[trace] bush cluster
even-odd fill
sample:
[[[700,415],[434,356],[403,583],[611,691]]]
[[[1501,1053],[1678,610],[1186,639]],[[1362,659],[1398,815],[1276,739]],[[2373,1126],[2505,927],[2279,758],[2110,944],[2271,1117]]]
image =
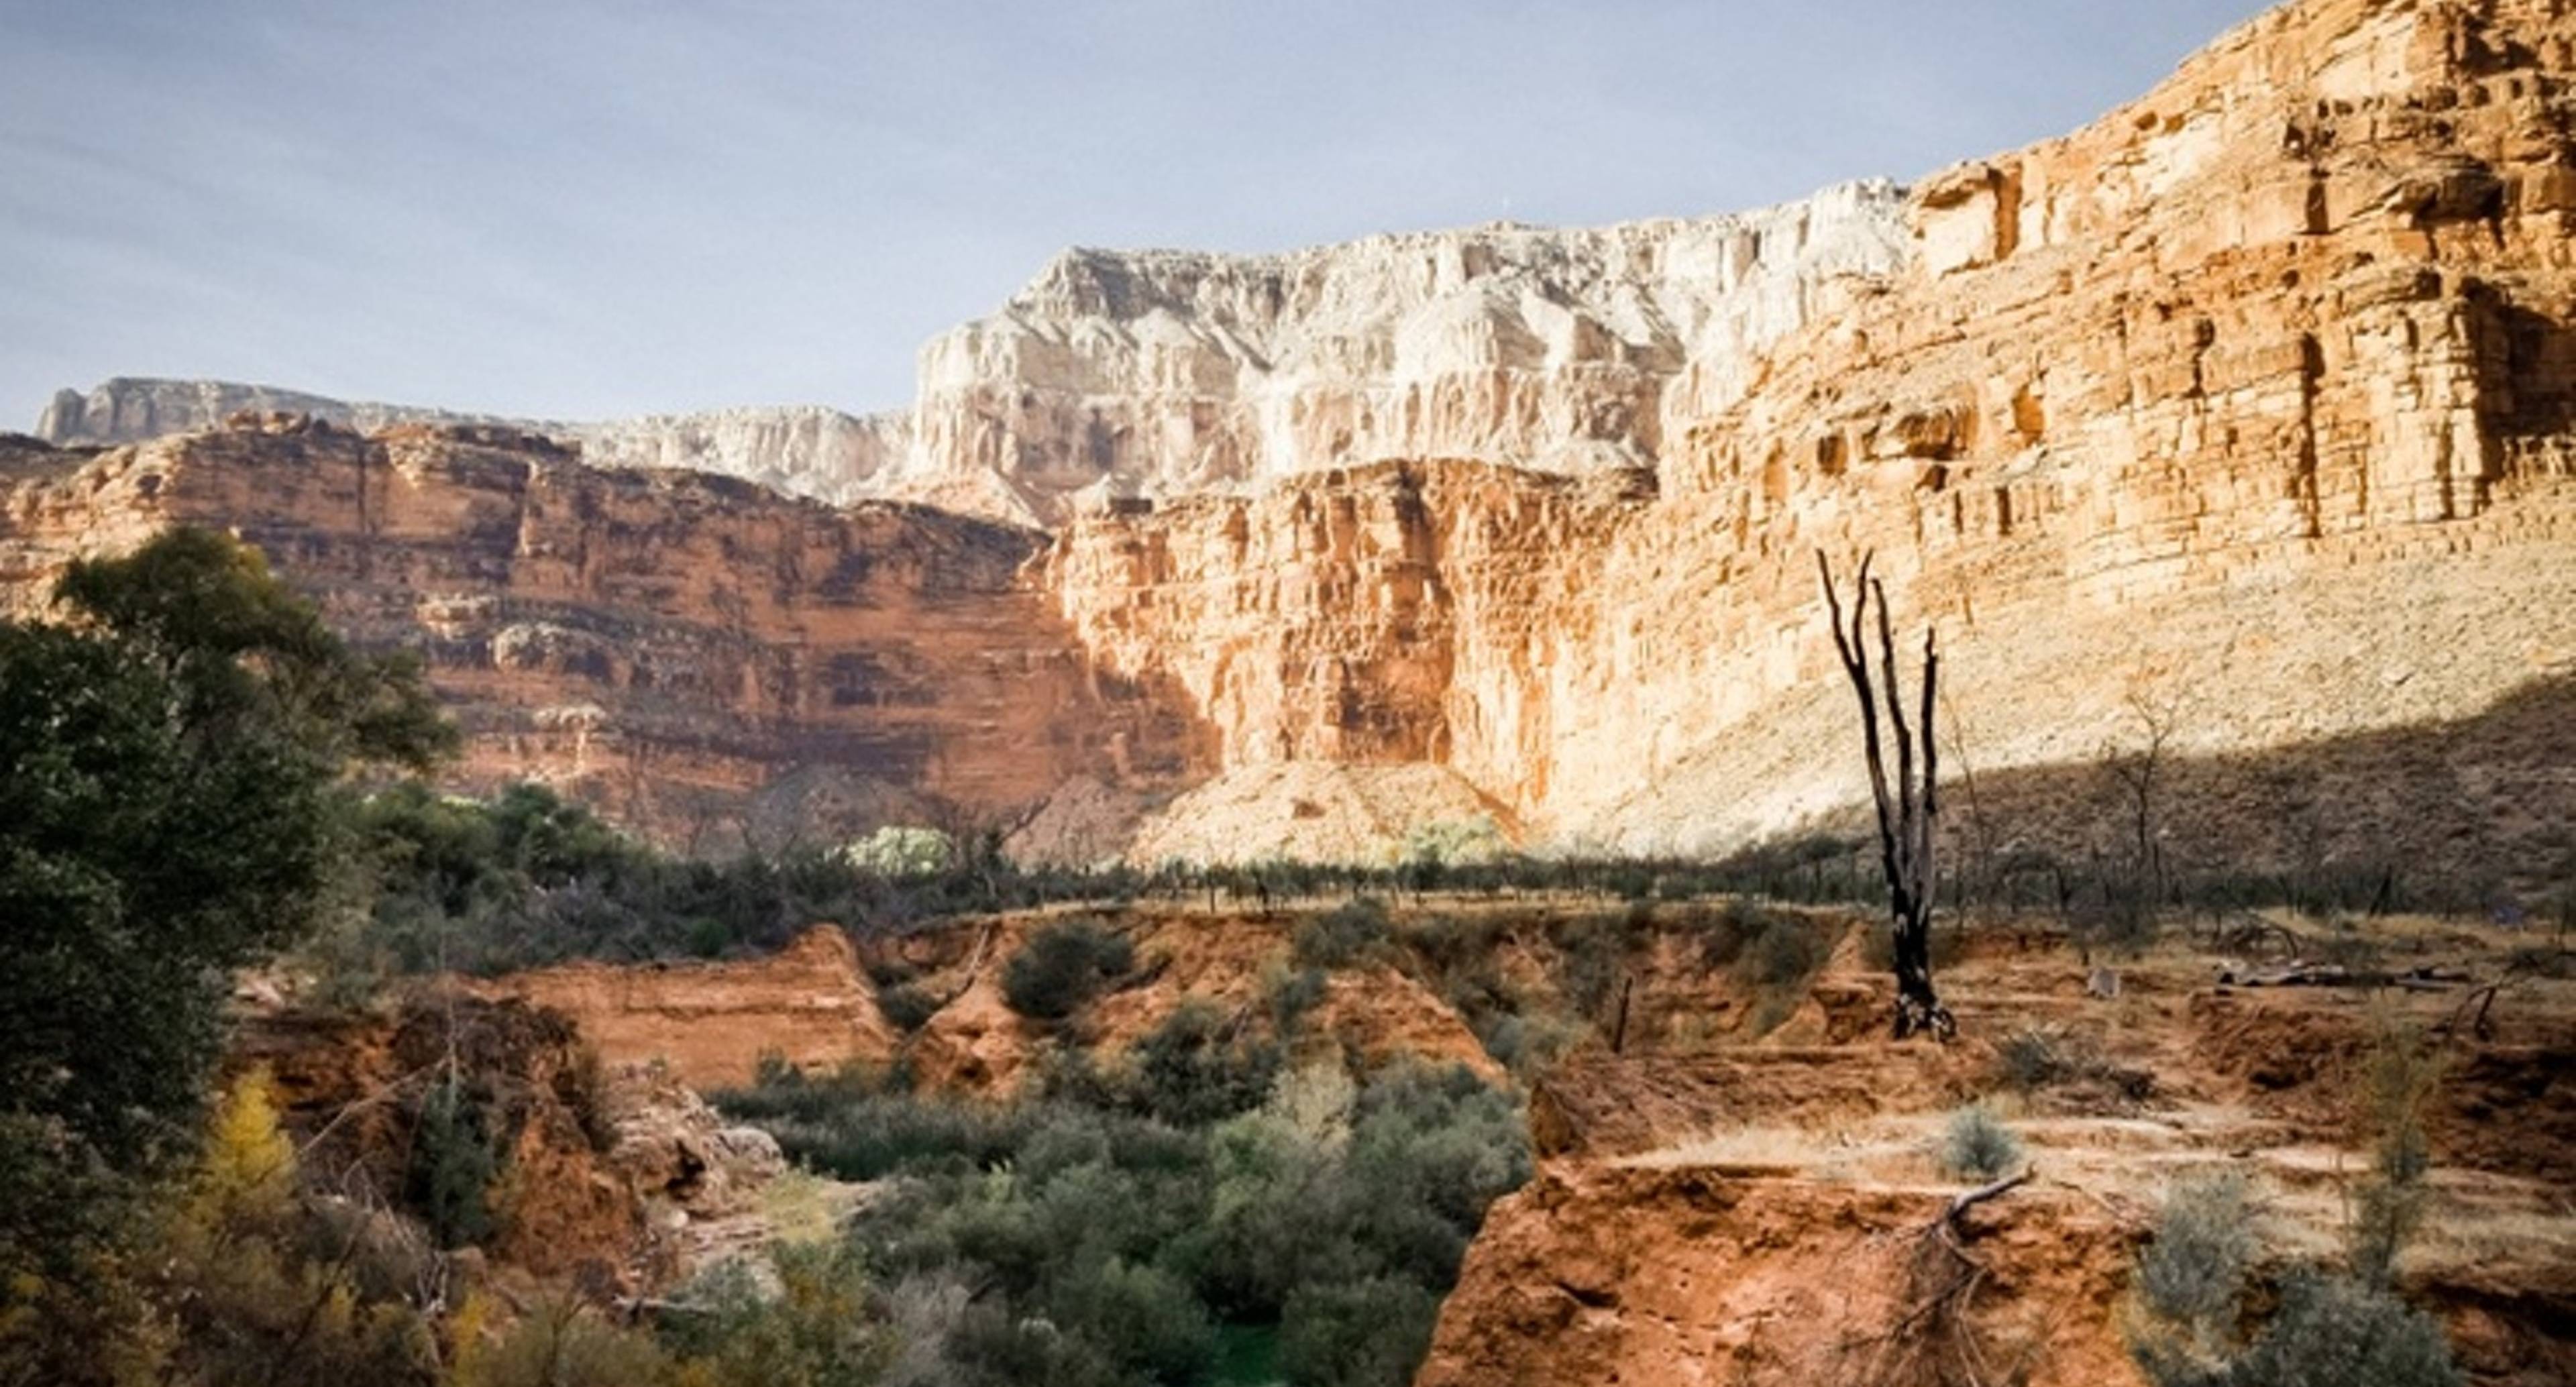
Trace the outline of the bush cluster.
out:
[[[2131,1354],[2155,1387],[2295,1387],[2331,1383],[2341,1387],[2458,1387],[2462,1380],[2438,1324],[2365,1274],[2339,1274],[2315,1265],[2293,1265],[2279,1282],[2276,1308],[2267,1320],[2246,1334],[2259,1225],[2242,1179],[2221,1175],[2182,1183],[2168,1193],[2133,1275],[2139,1311],[2130,1333]]]
[[[1164,1057],[1142,1056],[1140,1091],[1051,1085],[1048,1094],[1005,1106],[957,1105],[872,1087],[856,1076],[821,1081],[786,1078],[719,1099],[730,1116],[767,1126],[793,1156],[843,1178],[885,1180],[887,1193],[863,1211],[855,1236],[896,1302],[921,1307],[932,1341],[908,1343],[905,1352],[939,1364],[946,1383],[1103,1383],[1207,1381],[1222,1357],[1260,1360],[1297,1387],[1404,1383],[1420,1360],[1436,1309],[1489,1202],[1527,1178],[1530,1159],[1515,1104],[1463,1071],[1399,1064],[1355,1086],[1333,1070],[1279,1073],[1249,1106],[1240,1102],[1264,1061],[1206,1057],[1224,1022],[1216,1013],[1185,1009]],[[988,1288],[970,1300],[945,1295],[958,1285]]]
[[[1385,946],[1394,935],[1384,905],[1374,897],[1360,897],[1303,923],[1294,936],[1291,955],[1299,966],[1330,971],[1350,967]]]
[[[1079,919],[1049,923],[1035,931],[1005,967],[1001,985],[1007,1005],[1023,1016],[1046,1021],[1063,1020],[1091,1000],[1110,981],[1134,968],[1133,945],[1097,921]]]
[[[1941,1169],[1956,1177],[1972,1177],[1984,1180],[1997,1180],[2015,1168],[2021,1160],[2022,1148],[2019,1138],[1987,1107],[1979,1103],[1953,1111],[1947,1119],[1936,1156]]]

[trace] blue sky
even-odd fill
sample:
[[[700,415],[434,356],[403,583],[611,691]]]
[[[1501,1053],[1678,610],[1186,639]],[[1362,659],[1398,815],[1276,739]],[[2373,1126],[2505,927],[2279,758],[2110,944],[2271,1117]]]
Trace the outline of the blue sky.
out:
[[[1855,0],[1545,3],[1499,0],[879,4],[855,0],[0,0],[0,428],[26,427],[52,389],[118,374],[230,377],[353,397],[568,418],[754,403],[817,402],[864,410],[908,401],[915,347],[939,329],[991,310],[1059,248],[1074,244],[1260,250],[1495,219],[1581,224],[1762,206],[1855,176],[1903,178],[2070,129],[2149,87],[2191,50],[2264,7],[2249,0]]]

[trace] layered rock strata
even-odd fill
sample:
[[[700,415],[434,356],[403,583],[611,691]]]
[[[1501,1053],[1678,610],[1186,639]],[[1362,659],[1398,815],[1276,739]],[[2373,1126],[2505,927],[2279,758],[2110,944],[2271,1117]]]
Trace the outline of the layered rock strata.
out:
[[[2071,136],[1948,170],[1907,191],[1865,184],[1771,214],[1584,232],[1489,228],[1270,257],[1070,254],[999,315],[934,343],[901,445],[860,484],[1054,523],[1054,540],[878,507],[836,517],[710,482],[603,478],[555,457],[538,491],[601,498],[625,575],[540,580],[555,615],[487,620],[473,604],[560,567],[501,560],[474,526],[423,520],[401,533],[417,567],[444,545],[505,576],[386,592],[289,518],[315,484],[201,481],[180,510],[119,500],[134,458],[187,456],[206,477],[282,445],[201,439],[101,457],[80,486],[20,489],[18,528],[93,546],[180,513],[274,533],[362,629],[470,648],[444,680],[478,720],[480,767],[561,770],[592,724],[558,678],[603,660],[617,722],[663,750],[615,763],[646,782],[772,785],[866,769],[867,794],[1026,803],[1069,785],[1039,818],[1089,855],[1383,854],[1389,796],[1423,798],[1427,817],[1485,816],[1535,846],[1701,851],[1844,813],[1862,797],[1847,696],[1824,635],[1813,560],[1871,552],[1906,625],[1937,624],[1949,659],[1940,717],[1965,823],[1989,848],[2101,846],[2099,761],[2154,741],[2175,767],[2172,832],[2255,857],[2390,855],[2520,884],[2576,874],[2568,703],[2576,671],[2576,219],[2576,37],[2555,0],[2303,0],[2232,32],[2151,93]],[[575,612],[661,586],[686,604],[741,598],[738,653],[680,676],[602,652]],[[921,557],[877,597],[836,596],[832,554],[884,544]],[[400,431],[314,456],[490,454]],[[1164,811],[1135,768],[1214,778]],[[756,755],[707,746],[706,727],[756,727]],[[1002,679],[996,640],[1034,661],[1036,680]],[[1035,757],[961,725],[1049,742]]]
[[[593,463],[709,469],[837,503],[871,497],[913,500],[1017,523],[1057,525],[1088,499],[1185,495],[1388,458],[1465,457],[1565,473],[1652,464],[1662,453],[1674,401],[1733,398],[1759,350],[1832,310],[1831,283],[1895,270],[1906,254],[1905,199],[1891,183],[1870,181],[1764,211],[1566,231],[1514,225],[1397,235],[1267,256],[1077,249],[1057,258],[994,315],[958,327],[924,346],[910,411],[857,417],[822,408],[736,410],[581,424],[483,418],[216,382],[123,379],[57,395],[35,432],[59,444],[116,443],[214,425],[237,410],[292,410],[366,429],[399,422],[498,423],[579,443]]]
[[[85,391],[59,390],[39,417],[32,436],[59,446],[108,446],[215,428],[237,414],[295,413],[365,433],[408,424],[496,427],[577,444],[583,460],[596,466],[685,469],[741,478],[793,495],[844,504],[884,492],[876,482],[908,446],[908,420],[902,414],[852,415],[822,406],[749,407],[580,423],[473,414],[419,406],[347,401],[296,391],[230,382],[119,377]]]
[[[486,996],[514,998],[568,1017],[605,1062],[621,1065],[658,1065],[679,1082],[703,1090],[749,1085],[766,1055],[805,1070],[830,1072],[852,1063],[882,1064],[893,1056],[899,1039],[879,1009],[874,988],[860,970],[857,952],[839,927],[819,924],[776,955],[743,961],[618,965],[585,961],[515,973],[473,986]]]
[[[2267,15],[2195,59],[2156,92],[2072,137],[1942,174],[1909,195],[1912,250],[1901,272],[1831,286],[1838,308],[1761,352],[1741,393],[1709,392],[1697,417],[1667,417],[1657,496],[1603,496],[1522,472],[1414,464],[1302,476],[1261,496],[1108,508],[1070,523],[1047,562],[1057,600],[1112,666],[1187,687],[1238,764],[1301,756],[1439,761],[1520,814],[1540,840],[1647,849],[1722,847],[1852,803],[1861,795],[1848,700],[1825,635],[1813,556],[1872,552],[1905,621],[1937,623],[1950,656],[1943,719],[1955,769],[2012,782],[2032,806],[2067,798],[2043,770],[2092,763],[2167,726],[2166,755],[2239,770],[2267,747],[2485,742],[2478,719],[2557,701],[2576,670],[2576,612],[2562,598],[2576,552],[2576,152],[2568,134],[2576,56],[2566,20],[2545,3],[2395,6],[2316,0]],[[2463,854],[2540,879],[2576,866],[2542,825],[2575,804],[2565,733],[2507,737],[2470,763],[2434,761],[2469,808],[2420,824],[2360,762],[2266,802],[2242,781],[2176,813],[2224,841],[2252,826],[2281,854],[2315,823],[2337,849]]]
[[[0,456],[0,588],[27,611],[71,556],[126,548],[174,522],[230,527],[254,542],[360,643],[422,649],[433,684],[468,733],[458,780],[471,787],[525,777],[555,782],[673,845],[702,850],[824,842],[885,822],[1006,823],[1071,778],[1101,777],[1148,785],[1189,770],[1202,734],[1174,703],[1099,673],[1046,602],[1017,579],[1042,536],[917,508],[876,503],[839,511],[708,475],[586,468],[553,442],[502,430],[408,425],[364,438],[299,416],[92,453],[20,444]]]

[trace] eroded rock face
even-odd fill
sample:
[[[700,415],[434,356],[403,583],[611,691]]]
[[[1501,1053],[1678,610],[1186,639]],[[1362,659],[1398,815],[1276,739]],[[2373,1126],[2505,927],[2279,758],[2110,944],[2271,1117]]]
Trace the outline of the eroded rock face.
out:
[[[1926,1332],[1913,1324],[1944,1269],[1920,1254],[1948,1199],[1942,1192],[1736,1177],[1708,1170],[1555,1165],[1489,1210],[1415,1382],[1427,1387],[1574,1387],[1643,1382],[1778,1384],[1945,1381],[1960,1326],[1944,1318]],[[2078,1195],[2053,1190],[1979,1208],[1971,1237],[1993,1283],[1960,1317],[1981,1343],[2007,1345],[2017,1379],[2035,1384],[2122,1384],[2140,1381],[2112,1327],[2110,1310],[2127,1278],[2126,1249],[2135,1232]]]
[[[1692,397],[1729,395],[1761,349],[1811,322],[1832,303],[1821,287],[1843,277],[1890,272],[1905,255],[1902,195],[1884,182],[1840,186],[1803,202],[1746,214],[1562,231],[1509,225],[1369,239],[1273,256],[1079,250],[1060,256],[997,315],[953,330],[924,348],[905,494],[969,506],[992,496],[1045,524],[1063,520],[1077,496],[1175,496],[1392,458],[1459,457],[1572,474],[1653,463],[1667,439],[1668,386]]]
[[[474,986],[485,995],[516,998],[569,1017],[605,1062],[616,1065],[657,1065],[678,1081],[703,1091],[750,1084],[762,1057],[770,1053],[802,1069],[830,1072],[852,1062],[883,1064],[898,1046],[848,937],[835,925],[812,927],[781,953],[752,960],[620,966],[588,961],[515,973]]]
[[[1825,633],[1813,557],[1875,554],[1902,616],[1940,625],[1949,674],[1942,732],[2011,829],[2081,843],[2094,828],[2057,813],[2082,789],[2048,773],[2144,738],[2141,705],[2173,724],[2169,753],[2207,772],[2177,831],[2285,857],[2312,831],[2329,851],[2402,851],[2540,878],[2576,865],[2530,830],[2571,808],[2569,787],[2528,768],[2572,749],[2526,725],[2520,709],[2559,703],[2576,666],[2576,612],[2555,595],[2576,554],[2576,150],[2565,133],[2576,60],[2565,19],[2548,3],[2392,7],[2310,0],[2240,28],[2147,97],[2073,136],[1941,174],[1910,194],[1907,263],[1875,278],[1836,281],[1837,307],[1771,343],[1736,388],[1667,397],[1655,495],[1603,499],[1529,473],[1422,463],[1300,476],[1259,495],[1108,508],[1070,523],[1047,563],[1056,597],[1095,650],[1130,675],[1169,674],[1218,727],[1230,764],[1311,755],[1441,762],[1517,814],[1538,841],[1646,850],[1724,847],[1859,800],[1848,700]],[[2423,759],[2459,808],[2395,803],[2375,761]],[[2342,748],[2320,761],[2270,767],[2261,754],[2285,746]],[[2298,782],[2267,798],[2244,789],[2266,775]]]
[[[277,417],[93,454],[19,447],[0,474],[0,582],[18,610],[31,609],[70,557],[126,549],[169,523],[226,526],[256,543],[356,641],[423,650],[432,682],[468,734],[458,779],[471,788],[524,777],[554,782],[677,847],[832,842],[878,824],[1007,817],[1078,775],[1147,783],[1187,769],[1197,734],[1177,707],[1096,671],[1049,604],[1017,578],[1043,536],[921,509],[876,503],[838,511],[704,473],[595,470],[547,439],[491,427],[398,426],[364,438],[300,416]]]
[[[403,995],[383,1014],[325,1011],[272,1002],[245,1010],[231,1036],[227,1068],[267,1070],[305,1169],[368,1184],[389,1209],[414,1216],[406,1184],[431,1093],[447,1077],[505,1156],[510,1195],[494,1202],[485,1250],[498,1260],[541,1273],[591,1271],[638,1290],[678,1280],[695,1264],[739,1251],[728,1237],[743,1223],[757,1224],[759,1194],[787,1168],[774,1139],[756,1129],[727,1126],[713,1109],[659,1065],[601,1063],[590,1036],[563,1013],[517,1001],[426,991]]]
[[[290,390],[231,382],[118,377],[85,391],[60,390],[39,417],[33,436],[61,446],[106,446],[219,427],[236,414],[295,413],[366,433],[408,424],[499,427],[578,444],[583,460],[596,466],[685,469],[741,478],[791,494],[842,504],[885,493],[878,479],[908,446],[909,422],[904,414],[854,415],[814,405],[736,408],[585,423],[520,419],[397,404],[346,401]]]
[[[1564,473],[1653,464],[1667,438],[1668,399],[1732,399],[1763,347],[1835,310],[1835,282],[1895,270],[1908,253],[1902,194],[1884,181],[1843,185],[1797,203],[1750,213],[1562,230],[1509,225],[1381,237],[1269,256],[1073,250],[1055,260],[994,315],[953,329],[924,347],[911,411],[858,417],[816,407],[733,410],[591,423],[503,420],[218,382],[121,379],[57,395],[35,432],[56,444],[112,444],[213,426],[237,410],[291,410],[369,430],[395,423],[496,423],[577,442],[594,464],[708,469],[838,503],[873,497],[913,500],[1018,523],[1057,525],[1085,498],[1184,495],[1387,458],[1464,457]]]
[[[425,633],[476,735],[477,774],[533,767],[670,830],[658,797],[866,802],[862,820],[915,813],[911,795],[1019,807],[1075,785],[1037,818],[1069,857],[1277,852],[1401,840],[1372,807],[1371,785],[1434,787],[1441,818],[1479,812],[1536,847],[1714,851],[1847,810],[1863,792],[1813,566],[1872,553],[1903,618],[1941,629],[1947,768],[1978,777],[1974,829],[1994,849],[2098,845],[2099,761],[2166,725],[2177,849],[2220,848],[2233,860],[2398,856],[2475,878],[2561,880],[2576,869],[2576,785],[2554,770],[2576,756],[2576,609],[2560,591],[2576,563],[2576,57],[2555,0],[2304,0],[2240,27],[2144,98],[2065,138],[1946,170],[1909,191],[1864,184],[1769,213],[1568,233],[1494,227],[1257,258],[1076,252],[998,314],[932,345],[915,411],[844,483],[1055,525],[1054,540],[876,507],[837,517],[713,481],[590,473],[537,441],[393,431],[377,442],[251,443],[228,433],[97,457],[74,484],[14,484],[8,509],[22,579],[68,543],[104,548],[175,517],[238,524],[333,594],[337,616],[388,640]],[[746,458],[858,427],[744,424]],[[174,422],[112,400],[57,412],[126,429]],[[829,494],[824,463],[720,464]],[[698,452],[588,441],[583,457],[669,463]],[[400,535],[395,581],[355,562]],[[143,478],[182,458],[188,476],[158,500]]]

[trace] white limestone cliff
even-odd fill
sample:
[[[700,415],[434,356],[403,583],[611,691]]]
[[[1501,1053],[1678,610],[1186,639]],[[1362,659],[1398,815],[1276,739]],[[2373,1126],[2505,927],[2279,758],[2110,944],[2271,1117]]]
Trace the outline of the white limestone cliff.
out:
[[[1759,212],[1557,230],[1511,224],[1379,237],[1273,255],[1075,250],[1061,255],[995,314],[948,331],[923,348],[912,410],[859,417],[819,406],[735,409],[588,423],[504,419],[218,382],[122,379],[57,395],[35,431],[52,443],[113,443],[212,426],[238,410],[304,412],[366,430],[400,422],[498,423],[578,441],[589,461],[606,466],[683,467],[725,473],[831,503],[887,496],[1053,528],[1090,498],[1180,496],[1392,457],[1457,457],[1567,473],[1656,464],[1672,418],[1698,418],[1736,398],[1760,349],[1834,311],[1845,285],[1895,274],[1913,254],[1902,189],[1867,181]]]
[[[679,468],[740,477],[789,494],[842,504],[880,494],[879,477],[908,445],[907,419],[901,414],[855,416],[818,405],[748,407],[582,423],[505,417],[375,402],[353,402],[272,387],[227,382],[119,377],[87,391],[59,390],[37,421],[35,435],[58,445],[116,444],[215,427],[235,413],[299,412],[366,432],[397,424],[496,425],[577,442],[586,461],[604,467]]]

